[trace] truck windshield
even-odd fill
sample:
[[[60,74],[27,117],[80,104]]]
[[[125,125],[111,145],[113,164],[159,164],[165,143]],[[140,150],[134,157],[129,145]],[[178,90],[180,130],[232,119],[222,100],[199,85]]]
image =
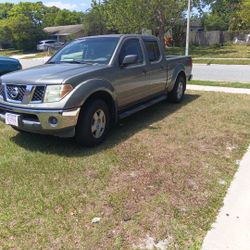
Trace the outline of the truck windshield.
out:
[[[107,37],[103,38],[88,38],[81,40],[74,41],[67,45],[62,49],[54,56],[50,59],[48,63],[93,63],[108,64],[112,56],[119,39],[120,38]]]

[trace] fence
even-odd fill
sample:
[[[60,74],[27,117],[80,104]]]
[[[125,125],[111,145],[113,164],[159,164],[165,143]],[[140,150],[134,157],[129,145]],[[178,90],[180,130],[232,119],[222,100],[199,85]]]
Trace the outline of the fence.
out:
[[[246,40],[247,34],[249,34],[250,32],[240,32],[220,31],[192,31],[190,34],[190,44],[195,45],[203,46],[207,46],[212,45],[219,44],[223,45],[224,43],[233,41],[235,37],[237,37],[242,40]]]

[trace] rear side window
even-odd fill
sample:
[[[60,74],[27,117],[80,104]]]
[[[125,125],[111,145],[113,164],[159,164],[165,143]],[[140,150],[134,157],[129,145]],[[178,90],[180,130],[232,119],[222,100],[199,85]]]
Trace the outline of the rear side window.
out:
[[[160,52],[159,47],[157,41],[144,41],[146,48],[147,54],[150,62],[158,61],[160,58]]]
[[[130,39],[125,41],[121,49],[119,57],[119,64],[121,65],[125,56],[130,55],[137,55],[137,60],[136,64],[139,64],[143,63],[143,55],[139,40],[137,39]]]
[[[47,41],[46,43],[50,44],[55,43],[55,41]]]

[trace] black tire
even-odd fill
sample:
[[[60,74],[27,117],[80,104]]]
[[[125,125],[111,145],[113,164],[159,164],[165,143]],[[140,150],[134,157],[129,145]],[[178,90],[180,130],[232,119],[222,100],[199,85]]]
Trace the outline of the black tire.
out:
[[[79,115],[78,122],[76,128],[75,138],[78,143],[83,146],[92,147],[97,145],[103,142],[105,139],[110,127],[110,115],[109,110],[107,105],[103,100],[97,99],[96,100],[92,100],[87,103],[84,106],[81,111]],[[92,129],[95,123],[95,120],[94,115],[98,114],[100,115],[100,117],[104,114],[105,118],[105,126],[103,129],[99,129],[104,125],[103,119],[104,120],[103,115],[102,119],[98,118],[98,120],[102,120],[101,125],[103,125],[98,127],[99,130],[100,134],[99,133],[97,137],[97,132],[92,132]]]
[[[186,80],[184,76],[180,75],[181,76],[178,76],[173,89],[168,95],[169,96],[169,100],[174,103],[180,103],[183,99],[186,88]]]

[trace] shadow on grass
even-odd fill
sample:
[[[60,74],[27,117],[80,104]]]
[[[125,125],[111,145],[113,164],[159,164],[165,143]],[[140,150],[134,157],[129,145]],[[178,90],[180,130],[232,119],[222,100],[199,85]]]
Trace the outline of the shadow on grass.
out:
[[[153,123],[157,122],[165,118],[184,106],[199,98],[199,95],[186,94],[184,99],[181,104],[172,104],[164,102],[159,103],[133,115],[127,118],[120,121],[117,126],[111,129],[107,139],[104,143],[94,148],[84,148],[80,146],[72,139],[66,139],[50,136],[26,133],[19,133],[10,139],[18,145],[30,151],[36,152],[36,151],[45,153],[50,154],[55,154],[60,155],[66,157],[80,157],[94,154],[98,152],[107,150],[114,147],[121,142],[127,139],[139,131],[148,127]]]

